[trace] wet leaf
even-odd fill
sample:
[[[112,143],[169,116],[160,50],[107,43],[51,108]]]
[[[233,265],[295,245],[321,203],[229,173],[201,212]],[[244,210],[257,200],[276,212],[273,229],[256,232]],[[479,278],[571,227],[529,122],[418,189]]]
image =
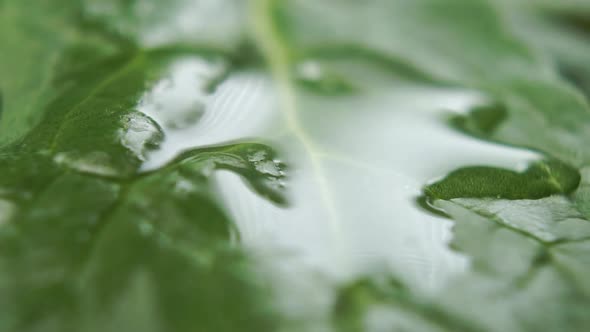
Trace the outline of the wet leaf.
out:
[[[590,186],[589,177],[590,110],[588,106],[588,1],[429,0],[313,1],[309,0],[137,1],[98,0],[26,2],[3,0],[0,11],[0,331],[314,331],[331,328],[340,331],[584,331],[589,329]],[[333,299],[315,311],[314,293],[308,296],[293,284],[286,288],[297,296],[278,299],[272,275],[244,243],[235,217],[236,206],[257,218],[268,218],[284,232],[276,240],[298,248],[320,273],[340,275]],[[469,261],[469,266],[428,292],[421,285],[444,269],[451,254],[444,250],[444,221],[418,211],[411,203],[421,187],[429,204],[455,220],[451,247]],[[537,152],[539,159],[520,172],[505,166],[493,152],[497,143]],[[162,146],[192,128],[200,140],[168,159]],[[252,89],[228,94],[237,79],[250,87],[253,75],[267,99],[249,99]],[[301,318],[277,305],[283,302],[317,312]],[[473,110],[451,116],[450,126],[436,110]],[[364,266],[378,261],[384,272],[368,275]],[[219,180],[228,173],[240,178],[238,188]],[[463,133],[489,143],[478,151]],[[287,280],[311,278],[294,267]],[[288,151],[290,178],[277,151]],[[248,130],[250,122],[263,122],[266,132]],[[293,263],[286,256],[272,257],[272,264]],[[232,201],[245,188],[251,200]],[[236,126],[218,129],[228,118],[236,119]],[[286,189],[297,199],[289,207]],[[425,183],[443,174],[441,181]]]
[[[520,173],[508,170],[486,167],[469,167],[451,172],[444,180],[437,182],[426,187],[425,192],[432,199],[441,199],[448,200],[461,197],[480,198],[532,199],[536,199],[558,194],[568,194],[577,188],[581,178],[577,170],[557,160],[549,160],[535,163],[529,166],[525,171]]]
[[[0,232],[0,329],[4,331],[118,331],[130,329],[189,331],[233,331],[247,326],[251,330],[274,330],[275,322],[267,287],[251,267],[250,260],[234,243],[237,236],[234,224],[221,204],[211,177],[217,169],[223,169],[239,174],[252,189],[278,204],[287,204],[283,191],[284,165],[277,162],[276,153],[266,145],[244,142],[187,151],[160,169],[145,173],[141,168],[150,151],[155,150],[166,137],[159,123],[139,110],[142,100],[152,86],[165,77],[174,63],[188,57],[211,57],[216,51],[195,52],[184,49],[141,49],[133,38],[123,39],[78,15],[83,8],[65,6],[63,12],[44,9],[45,3],[33,8],[40,12],[47,11],[56,16],[31,15],[19,2],[2,2],[4,30],[1,39],[9,57],[3,57],[3,97],[3,129],[3,146],[0,152],[1,223]],[[47,54],[47,63],[36,67],[23,54],[33,59]],[[6,44],[13,39],[23,39],[24,43]],[[52,39],[44,40],[44,34],[52,34]]]

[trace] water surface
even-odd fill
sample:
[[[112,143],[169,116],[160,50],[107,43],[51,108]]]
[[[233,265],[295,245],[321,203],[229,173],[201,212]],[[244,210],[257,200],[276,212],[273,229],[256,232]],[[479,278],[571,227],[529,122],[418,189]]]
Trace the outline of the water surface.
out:
[[[140,105],[140,109],[157,120],[167,130],[162,149],[149,156],[147,169],[161,165],[184,149],[244,139],[262,140],[276,147],[289,167],[285,184],[291,204],[287,208],[277,206],[255,194],[233,173],[220,171],[216,177],[220,197],[237,223],[243,244],[263,262],[264,270],[274,272],[288,297],[285,305],[307,307],[298,301],[325,301],[313,296],[296,296],[288,289],[307,289],[311,293],[322,284],[317,280],[342,281],[372,272],[393,272],[418,289],[428,291],[439,289],[450,277],[466,268],[468,259],[448,249],[452,222],[423,210],[415,202],[425,184],[457,168],[469,165],[489,165],[518,170],[538,156],[531,152],[480,141],[457,132],[447,125],[446,119],[451,112],[467,112],[470,107],[486,102],[484,96],[465,90],[427,86],[396,80],[379,82],[379,88],[342,96],[321,96],[305,90],[298,91],[298,123],[304,132],[293,132],[280,104],[271,78],[257,70],[233,73],[211,94],[197,93],[207,79],[224,65],[195,57],[185,59],[172,66],[168,78],[148,93]],[[199,112],[192,122],[182,126],[166,124],[167,114],[158,113],[157,100],[162,100],[177,113]],[[310,68],[306,68],[307,74],[316,75]]]

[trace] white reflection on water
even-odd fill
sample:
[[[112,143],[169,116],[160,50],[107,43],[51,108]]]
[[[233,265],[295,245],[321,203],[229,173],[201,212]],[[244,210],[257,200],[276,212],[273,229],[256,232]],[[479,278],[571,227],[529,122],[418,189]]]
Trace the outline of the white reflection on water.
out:
[[[209,94],[204,91],[206,84],[223,70],[223,64],[204,60],[197,57],[183,59],[171,66],[169,75],[156,84],[141,100],[138,109],[164,126],[166,137],[159,150],[153,152],[144,165],[144,169],[152,169],[161,165],[186,149],[250,137],[259,136],[261,129],[266,127],[276,115],[272,96],[269,92],[269,80],[263,76],[244,73],[233,75],[231,79],[227,80],[213,93]],[[165,125],[180,115],[187,114],[189,118],[193,112],[199,112],[197,121],[181,127],[177,124]]]
[[[471,105],[482,101],[481,96],[465,91],[396,86],[371,92],[361,98],[352,96],[325,99],[303,96],[300,106],[300,119],[311,139],[316,142],[314,151],[307,151],[298,138],[283,129],[281,113],[268,78],[258,72],[242,72],[229,77],[205,102],[205,112],[199,123],[181,130],[168,131],[162,150],[152,155],[147,166],[157,167],[183,149],[248,137],[261,137],[279,146],[289,167],[287,186],[293,205],[288,208],[280,208],[259,197],[246,187],[237,176],[229,172],[220,172],[217,176],[220,195],[238,224],[244,244],[259,255],[277,259],[275,268],[284,270],[281,275],[296,274],[299,279],[298,266],[321,273],[329,278],[345,279],[367,272],[391,270],[421,290],[436,289],[455,273],[466,268],[466,259],[448,248],[451,222],[420,210],[413,202],[425,183],[459,167],[477,164],[519,169],[529,160],[537,158],[533,153],[476,140],[456,132],[445,125],[442,115],[445,108],[464,112]],[[311,164],[311,157],[319,162],[325,188],[319,188],[317,170]],[[331,216],[326,207],[327,200],[334,204],[336,214]],[[330,224],[330,218],[337,219],[338,232]]]

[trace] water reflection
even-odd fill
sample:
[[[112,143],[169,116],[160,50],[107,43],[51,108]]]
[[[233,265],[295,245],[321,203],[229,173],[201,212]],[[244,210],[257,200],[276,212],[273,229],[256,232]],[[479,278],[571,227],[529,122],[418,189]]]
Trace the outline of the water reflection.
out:
[[[406,88],[378,93],[362,99],[352,97],[341,99],[337,106],[320,105],[324,101],[306,97],[302,102],[304,109],[323,109],[322,114],[304,113],[302,119],[311,137],[319,146],[318,151],[311,151],[320,161],[331,198],[336,208],[340,233],[335,237],[329,223],[330,216],[320,196],[325,194],[315,180],[309,154],[294,136],[287,134],[280,139],[280,144],[290,157],[288,163],[291,167],[289,187],[293,198],[293,207],[287,210],[275,207],[243,189],[238,178],[229,173],[220,175],[221,191],[241,228],[245,243],[261,250],[271,251],[278,247],[288,249],[298,255],[301,261],[340,279],[377,269],[393,270],[414,285],[427,288],[438,288],[450,275],[465,268],[465,260],[448,249],[451,222],[439,217],[427,214],[416,207],[413,201],[425,183],[463,165],[486,164],[517,169],[527,160],[535,158],[534,154],[474,140],[457,133],[445,126],[440,116],[443,109],[465,110],[474,103],[481,101],[481,97],[471,93],[420,88]]]
[[[484,164],[517,170],[537,156],[530,152],[501,146],[467,137],[447,126],[444,116],[447,111],[463,112],[484,100],[482,96],[468,91],[416,86],[410,83],[365,91],[362,97],[357,94],[325,97],[300,92],[299,119],[313,145],[313,150],[301,142],[297,134],[289,132],[269,78],[258,72],[241,72],[232,75],[211,95],[202,97],[206,109],[199,122],[182,129],[168,128],[162,150],[155,152],[148,161],[148,167],[157,167],[185,148],[249,137],[262,138],[280,147],[289,166],[288,187],[293,205],[288,208],[278,207],[250,191],[234,173],[224,171],[217,174],[219,193],[239,227],[244,245],[280,277],[282,283],[307,280],[300,270],[317,272],[329,280],[341,281],[370,272],[393,272],[418,289],[427,290],[437,289],[453,275],[465,269],[467,263],[464,257],[451,251],[447,246],[451,236],[449,220],[421,210],[414,202],[425,183],[465,165]],[[292,287],[284,287],[281,291],[290,294],[290,305],[297,301]],[[311,164],[313,159],[319,162],[324,189],[318,184],[318,168]],[[288,261],[291,278],[280,272]],[[327,201],[334,205],[335,215],[326,206]],[[182,72],[194,65],[186,61]],[[318,279],[309,277],[308,287],[314,288],[312,280]],[[301,302],[313,297],[299,295]]]
[[[224,82],[211,93],[207,91],[208,84],[218,76],[224,68],[225,64],[196,57],[191,57],[175,63],[171,67],[168,76],[159,82],[155,86],[142,100],[138,109],[165,126],[166,138],[161,149],[152,153],[149,159],[144,165],[145,170],[159,167],[182,151],[186,149],[250,137],[259,136],[260,132],[272,124],[275,113],[273,97],[270,93],[270,81],[267,77],[249,72],[237,73]],[[168,125],[180,113],[195,119],[188,123]]]

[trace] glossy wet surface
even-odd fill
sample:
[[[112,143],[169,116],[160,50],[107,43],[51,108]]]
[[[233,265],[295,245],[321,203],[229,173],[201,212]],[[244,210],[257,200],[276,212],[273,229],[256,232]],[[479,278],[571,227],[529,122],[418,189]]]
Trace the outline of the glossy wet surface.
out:
[[[448,249],[451,222],[421,209],[415,202],[425,184],[463,166],[472,165],[486,165],[522,170],[528,161],[538,158],[533,153],[473,139],[456,131],[446,123],[451,112],[463,112],[486,101],[481,95],[462,90],[421,86],[393,79],[386,85],[375,89],[368,83],[362,94],[351,94],[334,98],[314,95],[302,90],[297,93],[299,111],[295,119],[285,116],[269,77],[254,70],[234,73],[210,95],[197,96],[186,89],[190,86],[196,87],[214,71],[217,65],[194,57],[172,65],[166,82],[156,84],[157,98],[168,101],[168,109],[180,110],[196,106],[201,113],[198,120],[181,128],[168,126],[160,119],[167,135],[160,150],[150,154],[146,168],[158,167],[184,149],[243,139],[257,139],[278,147],[283,160],[288,166],[285,183],[290,201],[289,208],[276,206],[253,193],[237,176],[229,172],[221,172],[217,177],[220,196],[237,223],[244,245],[268,262],[288,260],[293,264],[339,280],[377,271],[393,271],[420,289],[438,289],[453,274],[466,268],[466,259]],[[156,119],[166,118],[145,100],[140,109]],[[288,121],[298,121],[295,131]]]

